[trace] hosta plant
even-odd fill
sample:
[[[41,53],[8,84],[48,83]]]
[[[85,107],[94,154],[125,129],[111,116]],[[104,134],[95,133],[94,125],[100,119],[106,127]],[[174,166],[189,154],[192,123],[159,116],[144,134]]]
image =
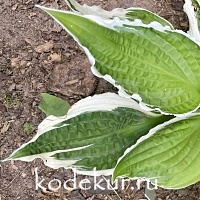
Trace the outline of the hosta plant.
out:
[[[23,145],[12,154],[8,159],[30,161],[38,157],[43,159],[46,165],[54,168],[65,167],[75,167],[83,174],[90,174],[95,167],[99,175],[113,175],[113,181],[118,177],[127,177],[132,178],[145,177],[153,182],[156,178],[159,186],[173,189],[185,187],[199,181],[200,177],[200,113],[198,109],[200,104],[200,64],[199,9],[199,0],[193,2],[187,0],[184,9],[188,16],[191,26],[188,33],[173,28],[172,24],[155,14],[144,9],[135,8],[123,9],[118,8],[108,12],[96,6],[91,7],[86,5],[82,6],[73,0],[66,0],[72,11],[62,11],[38,6],[56,20],[77,42],[83,49],[91,62],[93,74],[110,82],[119,89],[119,94],[107,93],[86,98],[79,101],[69,109],[66,115],[60,117],[50,115],[39,125],[37,134],[31,141]]]

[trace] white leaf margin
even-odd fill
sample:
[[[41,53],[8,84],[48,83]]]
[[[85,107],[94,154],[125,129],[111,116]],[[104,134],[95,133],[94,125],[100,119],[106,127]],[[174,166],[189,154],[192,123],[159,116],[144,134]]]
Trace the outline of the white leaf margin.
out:
[[[65,0],[65,1],[72,11],[76,13],[81,13],[83,15],[91,15],[98,16],[103,18],[108,19],[115,17],[117,17],[125,19],[125,16],[127,11],[125,9],[121,8],[116,8],[111,11],[107,11],[103,9],[99,6],[89,6],[85,4],[83,5],[79,4],[77,1],[73,0]],[[73,6],[76,9],[75,11],[73,8]]]
[[[161,130],[167,126],[168,126],[176,122],[183,121],[181,120],[186,120],[192,117],[196,116],[200,116],[200,114],[198,111],[197,113],[193,113],[189,115],[180,117],[177,117],[158,125],[150,130],[145,136],[143,136],[140,138],[138,140],[135,144],[125,150],[124,155],[119,158],[116,165],[114,169],[115,171],[115,169],[121,160],[129,153],[133,150],[141,143],[151,137],[156,133]],[[142,178],[140,177],[128,177],[132,180],[136,180]],[[148,178],[142,177],[143,178],[146,180],[152,181],[151,180],[151,179],[155,179],[155,177]],[[175,189],[173,188],[168,188],[164,187],[161,185],[158,186],[161,187],[165,189]],[[129,176],[125,174],[125,175],[116,178],[122,178],[127,176]],[[112,174],[112,181],[114,181],[113,176]],[[178,189],[182,189],[180,188],[175,188]],[[155,184],[151,182],[153,185]]]
[[[188,33],[191,37],[195,38],[199,43],[200,41],[200,31],[198,27],[198,23],[196,14],[193,6],[192,5],[192,0],[185,0],[185,3],[183,9],[184,7],[184,10],[188,17],[189,21],[189,27],[190,25]],[[200,0],[197,0],[197,1],[199,4],[200,6]]]
[[[126,15],[127,14],[131,11],[139,11],[137,10],[145,11],[156,16],[170,25],[168,26],[173,29],[173,25],[170,22],[156,14],[146,9],[141,8],[137,7],[131,7],[126,9],[122,8],[116,8],[110,11],[105,10],[103,9],[99,6],[89,6],[86,4],[82,5],[77,2],[78,1],[72,0],[65,0],[67,4],[73,12],[80,14],[78,13],[80,13],[83,15],[91,15],[100,17],[106,19],[111,19],[115,17],[119,17],[118,18],[123,20],[128,19]],[[71,7],[73,6],[76,10],[75,10]]]
[[[72,13],[74,12],[60,10],[49,8],[44,7],[44,6],[37,5],[35,6],[41,9],[47,13],[57,22],[63,27],[63,29],[67,31],[79,45],[85,52],[92,66],[91,65],[91,70],[94,75],[107,81],[113,85],[119,90],[118,93],[121,97],[134,99],[139,102],[139,105],[142,110],[150,112],[153,111],[157,111],[165,115],[173,115],[178,117],[187,116],[196,111],[200,106],[200,104],[193,110],[183,114],[170,113],[164,112],[159,108],[150,108],[154,106],[155,105],[150,105],[143,102],[141,97],[140,95],[135,93],[131,95],[127,94],[124,88],[116,83],[116,81],[109,75],[103,75],[99,73],[95,67],[95,59],[87,48],[82,45],[77,37],[72,34],[69,30],[52,15],[49,11],[54,11],[69,14],[76,15],[84,18],[89,19],[100,25],[113,30],[116,30],[115,27],[121,27],[126,24],[126,25],[135,26],[140,26],[148,28],[152,28],[158,31],[163,32],[167,31],[170,32],[175,32],[180,34],[183,35],[191,40],[195,43],[200,46],[200,41],[186,33],[181,30],[173,30],[168,26],[163,26],[158,22],[152,22],[149,24],[143,24],[141,20],[137,19],[133,21],[130,21],[126,19],[124,20],[119,19],[118,17],[114,17],[113,19],[105,19],[98,16],[90,15],[82,15],[78,13]]]

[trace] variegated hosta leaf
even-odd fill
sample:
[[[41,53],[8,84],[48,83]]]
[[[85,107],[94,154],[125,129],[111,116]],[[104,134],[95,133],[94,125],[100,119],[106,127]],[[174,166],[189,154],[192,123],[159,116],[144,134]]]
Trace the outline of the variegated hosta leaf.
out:
[[[181,119],[173,119],[165,123],[165,128],[162,124],[151,130],[148,135],[144,138],[139,140],[137,144],[130,148],[119,162],[116,167],[114,171],[113,179],[120,176],[137,177],[145,177],[149,179],[154,183],[157,178],[159,186],[166,188],[176,189],[185,187],[197,182],[200,181],[200,120],[200,113],[196,114],[192,114],[189,118]]]
[[[189,34],[193,37],[199,42],[200,42],[200,0],[185,0],[184,9],[184,10],[188,17],[189,21],[190,28],[189,29],[188,34]]]
[[[163,25],[164,26],[168,26],[172,28],[173,30],[173,28],[172,24],[163,18],[145,9],[139,8],[130,8],[126,9],[120,8],[115,8],[114,10],[110,11],[103,10],[100,6],[89,6],[85,4],[83,6],[78,3],[77,1],[73,0],[66,0],[66,1],[68,5],[71,9],[72,11],[80,13],[83,15],[92,15],[101,17],[107,19],[112,19],[115,17],[117,17],[124,20],[125,19],[129,19],[127,20],[133,21],[137,19],[140,19],[143,23],[148,24],[154,21],[156,21]]]
[[[145,25],[140,22],[133,22],[116,19],[112,20],[105,20],[102,18],[94,16],[83,16],[69,12],[53,10],[41,7],[62,25],[84,49],[93,65],[92,70],[94,74],[107,80],[118,87],[121,91],[125,90],[125,92],[134,97],[139,95],[144,103],[154,108],[158,108],[167,113],[180,114],[195,110],[200,105],[200,55],[200,46],[188,37],[190,36],[178,31],[167,30],[158,23],[152,23],[149,25]]]
[[[73,166],[83,171],[92,171],[94,167],[101,172],[99,173],[112,173],[111,169],[113,169],[116,164],[119,157],[122,156],[125,150],[132,145],[142,136],[148,133],[148,131],[156,125],[162,123],[170,118],[169,116],[164,116],[148,112],[142,113],[137,103],[130,99],[126,99],[114,94],[109,93],[87,98],[78,102],[78,103],[71,107],[67,115],[62,118],[49,117],[40,125],[37,135],[28,143],[24,145],[12,154],[8,159],[17,159],[26,161],[30,161],[38,157],[42,158],[48,166],[55,168]]]

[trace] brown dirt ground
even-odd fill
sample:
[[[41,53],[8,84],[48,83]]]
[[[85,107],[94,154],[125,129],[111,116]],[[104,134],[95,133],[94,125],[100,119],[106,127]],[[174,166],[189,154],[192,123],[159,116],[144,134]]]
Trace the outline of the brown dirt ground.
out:
[[[48,92],[56,95],[68,100],[71,104],[89,95],[110,91],[115,91],[112,86],[105,82],[94,77],[90,71],[90,65],[84,53],[67,33],[49,17],[38,9],[33,6],[37,4],[58,8],[67,9],[64,0],[0,0],[0,89],[0,159],[4,159],[12,152],[22,144],[31,139],[37,126],[45,116],[38,108],[41,92]],[[52,199],[59,200],[76,200],[119,199],[115,192],[107,190],[103,191],[93,190],[86,191],[78,189],[70,192],[63,189],[55,192],[49,191],[35,190],[35,179],[34,168],[38,166],[39,178],[45,178],[45,185],[54,178],[56,178],[63,181],[73,177],[72,172],[64,169],[54,170],[44,166],[41,161],[38,159],[30,163],[20,162],[20,161],[0,163],[0,200],[12,200],[16,199],[25,200],[48,200]],[[183,30],[187,30],[188,26],[186,15],[182,12],[183,0],[108,0],[82,0],[81,3],[95,4],[109,10],[115,7],[123,7],[125,8],[133,6],[143,7],[155,12],[169,20],[175,27]],[[156,191],[158,200],[195,200],[200,199],[200,183],[196,184],[181,190],[164,190],[160,188]],[[126,185],[126,190],[116,190],[121,199],[131,199],[138,200],[146,199],[144,195],[144,184],[139,191],[131,190],[131,185]],[[29,136],[24,131],[23,124],[27,122],[33,125],[33,130]],[[80,180],[85,176],[78,176],[77,179]]]

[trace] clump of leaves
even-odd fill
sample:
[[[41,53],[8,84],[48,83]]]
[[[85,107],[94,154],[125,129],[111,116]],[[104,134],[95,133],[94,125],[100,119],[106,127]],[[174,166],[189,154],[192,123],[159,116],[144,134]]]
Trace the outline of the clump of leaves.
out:
[[[200,51],[198,22],[192,2],[186,0],[185,9],[187,14],[192,8],[193,14],[188,16],[191,26],[188,34],[174,28],[169,22],[155,14],[143,9],[134,8],[124,9],[115,9],[109,12],[97,7],[82,6],[73,0],[66,0],[72,11],[61,11],[38,6],[54,18],[78,43],[84,50],[92,65],[92,72],[97,76],[105,79],[119,89],[119,95],[107,93],[86,98],[76,103],[68,111],[63,117],[49,116],[39,125],[37,134],[32,140],[15,151],[8,159],[18,159],[30,161],[38,157],[42,158],[46,165],[54,168],[63,167],[76,167],[82,174],[90,174],[95,166],[99,174],[113,174],[113,181],[118,177],[146,177],[152,181],[156,179],[161,187],[177,189],[190,185],[200,180],[200,114],[197,110],[200,104]]]

